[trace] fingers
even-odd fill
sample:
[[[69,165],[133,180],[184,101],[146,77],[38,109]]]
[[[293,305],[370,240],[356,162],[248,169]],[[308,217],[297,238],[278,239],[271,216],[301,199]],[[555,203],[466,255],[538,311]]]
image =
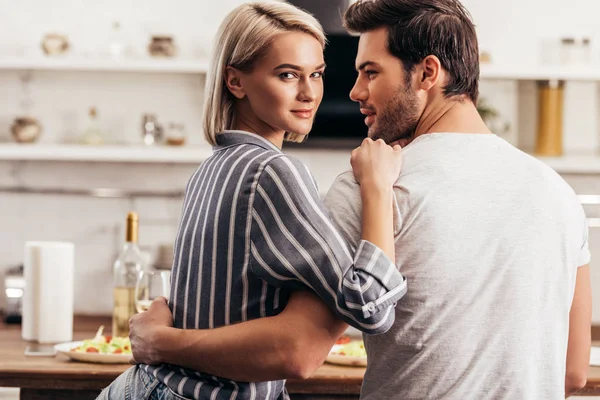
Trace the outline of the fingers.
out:
[[[168,301],[165,297],[161,296],[155,298],[151,304],[149,309],[154,309],[157,307],[163,307],[167,306],[168,308]]]
[[[357,147],[351,152],[350,161],[352,167],[354,168],[354,166],[358,157],[359,153],[361,147]]]
[[[394,153],[396,154],[402,151],[402,147],[396,141],[392,144],[388,144],[381,138],[374,141],[370,138],[366,137],[362,142],[361,145],[352,150],[350,160],[352,165],[357,162],[364,157],[377,157],[377,155],[390,154]]]
[[[383,145],[387,145],[386,144],[384,140],[380,138],[374,141],[370,138],[368,137],[364,139],[363,140],[360,147],[365,146],[367,146],[371,144]]]
[[[368,137],[364,139],[363,140],[360,146],[353,150],[358,150],[365,147],[375,144],[381,147],[385,146],[389,146],[394,148],[401,145],[399,145],[400,141],[396,141],[391,143],[386,143],[383,139],[379,138],[374,141],[370,138]]]
[[[140,314],[133,314],[135,315],[131,316],[128,322],[130,333],[132,330],[132,326],[135,321],[135,319],[137,319]]]

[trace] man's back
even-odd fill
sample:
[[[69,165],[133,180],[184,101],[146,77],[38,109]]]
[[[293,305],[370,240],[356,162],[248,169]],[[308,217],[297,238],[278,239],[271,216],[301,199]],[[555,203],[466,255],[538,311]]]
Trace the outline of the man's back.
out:
[[[461,399],[506,398],[541,399],[564,398],[564,383],[569,314],[577,267],[589,262],[584,213],[572,190],[554,171],[492,134],[424,134],[404,149],[404,167],[396,186],[396,263],[408,280],[408,294],[397,304],[395,325],[387,334],[365,337],[369,360],[362,393],[364,399]],[[360,236],[360,194],[351,174],[344,174],[336,181],[326,201],[333,219],[349,241],[354,244]]]

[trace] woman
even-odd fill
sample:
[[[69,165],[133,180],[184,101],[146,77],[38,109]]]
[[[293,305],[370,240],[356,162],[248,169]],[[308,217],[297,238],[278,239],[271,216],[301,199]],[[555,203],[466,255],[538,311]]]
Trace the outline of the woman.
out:
[[[201,165],[188,183],[179,230],[175,245],[172,291],[169,301],[174,328],[151,332],[156,341],[149,347],[153,353],[171,347],[174,360],[160,365],[139,365],[128,371],[101,394],[100,398],[128,398],[261,399],[279,399],[287,397],[283,381],[248,383],[224,379],[208,374],[210,368],[195,368],[202,354],[194,354],[195,334],[203,330],[276,315],[303,289],[313,290],[339,318],[365,332],[378,333],[387,330],[394,320],[393,305],[406,291],[406,283],[393,263],[392,186],[400,171],[401,161],[400,149],[367,140],[352,155],[352,163],[363,192],[363,240],[353,256],[333,227],[320,200],[314,180],[304,165],[280,151],[284,141],[302,141],[311,129],[315,113],[322,99],[324,63],[323,59],[324,35],[319,23],[310,15],[286,3],[246,3],[230,13],[219,29],[210,72],[207,77],[204,127],[207,140],[214,146],[214,154]],[[134,348],[147,335],[131,336]]]

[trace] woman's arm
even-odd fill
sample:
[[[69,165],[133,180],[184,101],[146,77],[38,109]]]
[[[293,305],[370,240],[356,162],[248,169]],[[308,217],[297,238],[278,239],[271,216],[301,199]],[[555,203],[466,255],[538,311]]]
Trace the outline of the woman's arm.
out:
[[[361,188],[362,206],[362,239],[367,240],[381,248],[391,260],[395,260],[395,251],[393,229],[393,185],[398,178],[402,163],[401,146],[396,146],[392,149],[381,140],[375,142],[366,138],[361,147],[353,151],[351,159],[354,175]],[[389,163],[380,157],[382,152],[392,154]]]
[[[289,288],[310,288],[344,321],[366,333],[375,334],[387,331],[393,323],[395,314],[393,310],[397,301],[406,293],[407,286],[406,281],[386,252],[393,257],[392,198],[392,186],[399,174],[401,163],[401,152],[382,143],[367,140],[353,154],[352,160],[357,178],[364,188],[366,220],[362,240],[353,254],[340,234],[331,222],[311,177],[304,165],[290,157],[282,156],[274,159],[264,169],[257,180],[252,212],[252,224],[250,236],[250,271],[273,286],[285,286]]]
[[[308,377],[320,366],[334,342],[348,326],[337,319],[328,306],[312,292],[294,292],[281,315],[237,324],[212,330],[180,330],[172,328],[172,315],[164,300],[155,302],[147,312],[136,315],[131,319],[130,334],[135,360],[149,364],[169,363],[239,381],[257,381]],[[271,216],[277,216],[264,239],[271,241],[287,237],[289,243],[272,243],[271,251],[292,257],[292,250],[299,242],[327,238],[336,246],[335,230],[325,223],[315,231],[305,218],[297,216],[306,204],[319,199],[313,194],[297,204],[298,208],[289,208],[290,193],[304,192],[301,182],[294,180],[294,175],[302,170],[292,168],[285,186],[277,173],[282,174],[282,167],[272,172],[270,181],[261,181],[265,187],[256,192],[269,212],[262,211],[253,217],[262,222]],[[353,163],[362,182],[364,212],[368,214],[364,222],[363,238],[379,245],[389,256],[393,256],[392,209],[391,185],[395,180],[392,163],[387,162],[388,174],[373,178],[361,173],[370,157],[379,157],[375,151],[366,155],[355,151]],[[374,251],[368,257],[351,259],[348,255],[346,275],[358,275],[362,284],[358,288],[345,286],[351,279],[337,279],[338,299],[345,299],[355,291],[365,295],[363,300],[377,299],[383,287],[386,296],[398,287],[390,283],[394,276],[402,278],[395,266],[383,254],[379,259]],[[306,258],[294,260],[299,270],[294,270],[291,262],[274,257],[263,267],[279,275],[279,279],[303,279],[320,289],[319,296],[328,298],[327,288],[318,285],[317,271],[308,268],[310,263]],[[326,268],[334,269],[340,265],[333,262],[325,250],[334,251],[329,247],[320,247],[312,255],[323,261],[318,264],[326,274]],[[391,304],[385,313],[373,314],[369,321],[383,321],[390,325]],[[344,259],[344,249],[337,248],[337,257]],[[369,292],[364,286],[367,282],[374,292]],[[380,184],[379,178],[387,179],[387,184]],[[338,275],[333,273],[328,279],[335,280]],[[289,229],[304,227],[290,233]],[[287,212],[277,212],[285,206]]]
[[[323,362],[329,351],[337,339],[348,326],[334,317],[334,313],[314,294],[303,290],[292,293],[285,309],[277,316],[260,319],[210,330],[184,330],[172,328],[172,316],[164,298],[154,301],[149,310],[143,313],[137,314],[130,320],[130,335],[135,362],[149,364],[168,363],[238,381],[248,382],[269,381],[283,379],[304,379],[310,377]]]

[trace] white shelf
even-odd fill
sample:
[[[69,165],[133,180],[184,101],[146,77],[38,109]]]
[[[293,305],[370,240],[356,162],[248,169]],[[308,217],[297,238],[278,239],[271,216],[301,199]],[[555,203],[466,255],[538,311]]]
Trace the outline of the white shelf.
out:
[[[523,68],[519,67],[500,66],[488,64],[480,64],[480,79],[485,80],[544,80],[589,81],[600,81],[600,66],[595,65],[585,66],[547,66]]]
[[[114,72],[142,72],[165,73],[204,74],[208,71],[208,61],[199,59],[177,59],[149,58],[125,60],[92,59],[64,56],[42,57],[37,56],[28,58],[8,57],[0,57],[0,70],[40,70],[73,71]],[[558,66],[528,67],[502,66],[490,64],[481,64],[481,79],[488,80],[561,80],[600,81],[600,66]]]
[[[189,164],[199,164],[213,153],[209,146],[153,146],[153,147],[117,145],[90,146],[78,145],[11,144],[0,144],[0,160],[5,161],[57,161],[80,162],[114,162],[137,163],[166,163]]]
[[[164,73],[203,74],[207,72],[208,68],[208,62],[204,60],[147,58],[143,59],[123,60],[99,59],[89,59],[57,56],[57,57],[14,58],[6,57],[0,57],[0,70],[39,70],[72,71],[111,72],[141,72]]]
[[[213,154],[211,147],[207,145],[197,146],[152,146],[148,147],[142,146],[113,145],[93,146],[62,144],[27,144],[5,143],[0,145],[0,161],[54,161],[77,162],[109,162],[198,164]],[[589,174],[600,174],[600,155],[569,155],[562,157],[537,157],[542,161],[560,173]],[[289,153],[307,162],[313,159],[326,156],[331,160],[331,156],[338,156],[344,160],[349,157],[350,150],[323,149],[292,149]]]

